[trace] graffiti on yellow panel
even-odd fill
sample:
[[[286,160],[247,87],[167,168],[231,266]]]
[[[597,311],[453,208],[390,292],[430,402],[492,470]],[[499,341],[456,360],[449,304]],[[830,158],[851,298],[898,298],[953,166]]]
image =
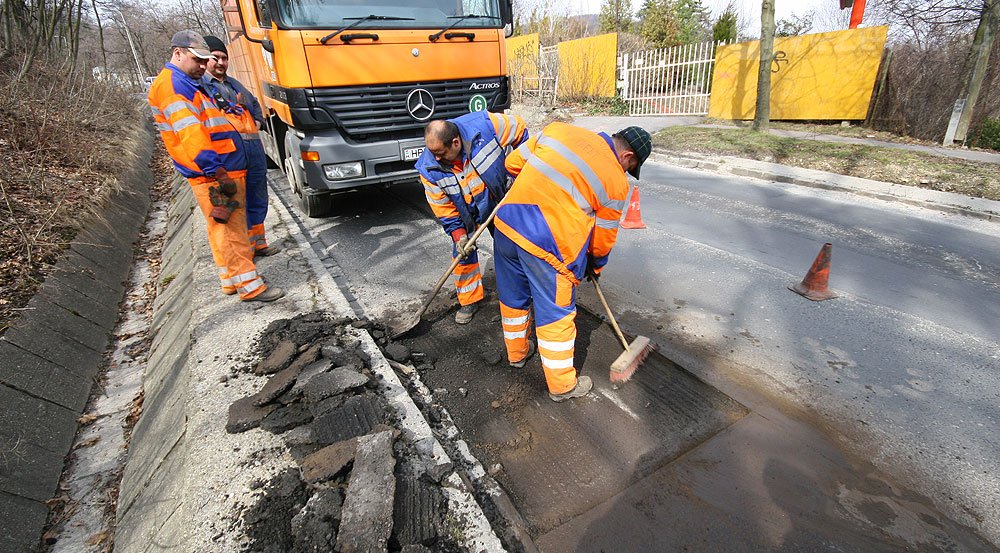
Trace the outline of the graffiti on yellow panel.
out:
[[[507,66],[509,75],[514,79],[522,77],[533,79],[538,77],[539,33],[512,37],[506,40]]]
[[[877,76],[887,35],[887,27],[873,27],[775,39],[771,80],[770,118],[776,120],[858,120],[865,119]],[[759,62],[759,40],[719,47],[716,58],[709,112],[710,117],[741,120],[754,119]]]
[[[612,33],[558,43],[559,68],[558,77],[558,96],[571,98],[590,97],[613,97],[615,93],[615,85],[617,50],[617,33]]]

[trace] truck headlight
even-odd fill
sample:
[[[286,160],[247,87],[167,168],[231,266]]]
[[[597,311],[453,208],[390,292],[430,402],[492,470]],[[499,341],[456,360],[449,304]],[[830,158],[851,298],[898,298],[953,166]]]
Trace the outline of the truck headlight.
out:
[[[344,163],[322,165],[326,178],[330,180],[341,180],[360,177],[364,176],[363,163],[360,161]]]

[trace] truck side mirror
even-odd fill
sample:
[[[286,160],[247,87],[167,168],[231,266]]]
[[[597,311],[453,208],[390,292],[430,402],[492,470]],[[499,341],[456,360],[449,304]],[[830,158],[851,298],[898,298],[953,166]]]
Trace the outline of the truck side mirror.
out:
[[[513,33],[513,13],[512,0],[500,0],[500,10],[501,20],[504,26],[504,33],[505,37],[510,37]]]
[[[257,5],[255,0],[235,0],[236,7],[238,11],[245,35],[249,41],[260,43],[267,36],[262,28],[261,21],[261,17],[258,13]],[[270,27],[271,23],[269,19],[266,23],[266,27]],[[227,8],[224,4],[223,11]]]

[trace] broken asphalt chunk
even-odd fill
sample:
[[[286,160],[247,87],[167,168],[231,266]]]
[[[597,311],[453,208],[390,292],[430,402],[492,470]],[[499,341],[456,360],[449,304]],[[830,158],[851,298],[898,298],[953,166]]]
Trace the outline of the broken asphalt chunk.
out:
[[[301,464],[303,477],[307,483],[314,484],[327,481],[334,478],[354,460],[357,447],[357,438],[351,438],[325,447],[305,457]]]

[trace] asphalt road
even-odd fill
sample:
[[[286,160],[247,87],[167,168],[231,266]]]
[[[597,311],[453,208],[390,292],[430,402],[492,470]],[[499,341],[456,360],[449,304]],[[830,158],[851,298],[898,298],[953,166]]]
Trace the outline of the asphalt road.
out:
[[[946,514],[1000,544],[1000,324],[1000,225],[847,194],[648,164],[643,170],[642,213],[648,229],[623,230],[602,281],[628,332],[651,336],[665,355],[704,381],[755,410],[767,404],[787,406],[834,430],[850,450],[929,498]],[[414,308],[448,263],[449,243],[424,204],[421,188],[416,185],[342,195],[333,216],[303,221],[322,249],[339,262],[334,275],[371,318],[390,317]],[[841,297],[815,304],[785,289],[802,278],[824,241],[834,244],[830,285]],[[587,285],[581,287],[580,304],[594,312],[599,308]],[[280,174],[272,173],[273,184],[287,200]],[[487,239],[482,249],[486,260],[491,243]]]

